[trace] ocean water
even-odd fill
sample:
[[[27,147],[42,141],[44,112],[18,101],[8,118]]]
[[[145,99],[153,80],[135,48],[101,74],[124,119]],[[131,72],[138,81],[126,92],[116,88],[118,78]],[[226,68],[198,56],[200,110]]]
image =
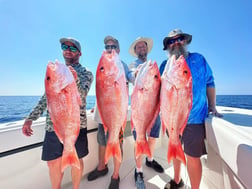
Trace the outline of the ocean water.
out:
[[[40,98],[40,96],[0,96],[0,124],[3,123],[16,121],[24,119],[32,110],[35,107],[38,102]],[[94,107],[96,99],[95,96],[88,96],[87,99],[87,109],[90,109]]]
[[[29,113],[37,103],[40,98],[40,96],[0,96],[0,123],[4,123],[16,121],[24,119]],[[235,107],[239,108],[252,109],[252,95],[217,95],[216,102],[217,105],[222,106]],[[94,107],[96,99],[95,96],[88,96],[87,99],[87,109],[90,109]]]

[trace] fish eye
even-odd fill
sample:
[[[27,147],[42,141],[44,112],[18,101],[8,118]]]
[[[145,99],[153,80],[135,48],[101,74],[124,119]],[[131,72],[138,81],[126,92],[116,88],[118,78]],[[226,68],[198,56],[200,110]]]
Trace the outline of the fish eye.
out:
[[[158,79],[158,75],[155,75],[154,78],[157,79]]]
[[[102,66],[100,69],[101,73],[102,72],[104,71],[104,67]]]
[[[183,73],[186,74],[189,72],[186,70],[185,69]]]
[[[50,77],[48,75],[47,80],[50,80]]]

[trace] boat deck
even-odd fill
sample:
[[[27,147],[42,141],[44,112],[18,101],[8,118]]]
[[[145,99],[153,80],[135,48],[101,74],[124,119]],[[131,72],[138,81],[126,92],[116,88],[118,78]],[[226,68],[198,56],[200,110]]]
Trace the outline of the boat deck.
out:
[[[167,148],[168,140],[165,135],[164,138],[160,147],[155,150],[154,159],[160,163],[165,169],[164,173],[159,173],[155,172],[152,168],[147,167],[145,164],[145,157],[143,163],[144,180],[147,189],[163,189],[165,185],[173,176],[173,169],[172,164],[168,165],[166,157],[167,157]],[[124,141],[124,150],[128,149],[132,152],[127,153],[122,162],[120,170],[120,189],[126,189],[135,188],[134,175],[135,163],[133,153],[132,145],[133,141],[132,137],[127,137]],[[80,188],[95,189],[101,189],[108,188],[113,171],[113,158],[110,158],[108,165],[109,171],[107,175],[99,178],[93,181],[87,181],[87,175],[84,175],[80,184]],[[182,166],[182,173],[181,175],[186,185],[185,188],[190,189],[190,184],[188,176],[185,170],[185,166]],[[70,183],[68,183],[61,188],[66,189],[71,189],[72,187]],[[202,183],[200,188],[204,189],[209,188]],[[208,171],[205,166],[203,172]],[[203,157],[202,160],[204,163],[206,157]]]
[[[252,133],[252,110],[241,109],[226,107],[218,107],[218,110],[224,115],[224,119],[215,118],[210,116],[206,121],[206,139],[208,155],[201,158],[203,167],[203,174],[200,189],[238,189],[243,189],[252,188],[252,181],[249,173],[252,168],[251,160],[252,156],[252,141],[251,137]],[[9,188],[13,189],[26,188],[31,188],[44,189],[51,188],[49,177],[47,163],[41,160],[41,155],[44,130],[45,118],[41,118],[33,124],[34,135],[28,138],[23,136],[21,132],[23,121],[21,121],[0,125],[0,131],[1,135],[0,140],[0,168],[4,171],[0,171],[0,188]],[[113,170],[113,158],[111,157],[108,163],[109,171],[106,176],[99,178],[94,181],[87,181],[87,174],[97,166],[98,162],[98,146],[96,138],[97,132],[97,123],[92,120],[92,115],[89,113],[88,126],[89,131],[88,134],[89,152],[88,156],[84,157],[84,171],[80,186],[80,189],[104,189],[108,188]],[[161,133],[156,143],[156,148],[154,154],[154,159],[160,163],[164,168],[165,172],[160,174],[145,165],[145,159],[143,159],[143,169],[145,184],[147,189],[163,189],[165,185],[173,176],[173,166],[167,162],[168,137]],[[123,149],[124,147],[123,159],[120,170],[120,189],[126,189],[135,188],[134,177],[135,162],[134,157],[134,138],[131,136],[130,121],[126,127],[124,134],[124,140]],[[71,170],[69,166],[65,171],[62,183],[62,189],[71,189]],[[186,185],[186,189],[190,189],[190,183],[185,166],[182,165],[181,175]]]

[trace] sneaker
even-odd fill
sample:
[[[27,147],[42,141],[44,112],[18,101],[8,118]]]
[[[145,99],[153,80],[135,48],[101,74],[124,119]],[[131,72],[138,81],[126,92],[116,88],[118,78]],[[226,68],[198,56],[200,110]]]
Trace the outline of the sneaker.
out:
[[[164,171],[163,167],[157,162],[153,159],[153,161],[148,161],[148,159],[146,156],[146,166],[152,168],[156,171],[160,173],[163,173]]]
[[[136,168],[135,171],[135,175],[134,173],[135,180],[135,184],[137,189],[145,189],[145,186],[143,178],[143,173],[141,172],[136,172]]]
[[[91,172],[89,174],[87,178],[89,182],[90,181],[91,181],[96,179],[102,176],[105,176],[108,172],[108,168],[106,165],[106,168],[102,170],[98,170],[97,168]]]
[[[109,189],[119,189],[119,187],[120,177],[117,178],[119,179],[115,179],[111,177],[111,181],[109,187]]]
[[[182,179],[181,179],[179,183],[178,184],[173,180],[172,180],[165,185],[164,189],[184,189],[185,187],[184,188],[184,183]]]

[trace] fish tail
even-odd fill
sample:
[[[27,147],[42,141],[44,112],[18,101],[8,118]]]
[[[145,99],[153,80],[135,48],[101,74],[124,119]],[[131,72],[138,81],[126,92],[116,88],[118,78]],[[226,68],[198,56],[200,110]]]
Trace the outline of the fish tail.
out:
[[[182,148],[182,145],[175,145],[169,142],[168,148],[167,159],[169,164],[172,161],[170,160],[176,159],[180,160],[185,166],[186,164],[186,162],[184,152]]]
[[[136,141],[135,146],[135,157],[138,158],[141,154],[145,154],[149,157],[152,157],[152,155],[148,144],[146,140],[142,141]]]
[[[78,156],[76,151],[74,147],[73,150],[70,152],[64,152],[63,150],[62,161],[62,165],[61,170],[63,173],[65,169],[69,166],[74,166],[79,169],[80,169],[80,164]]]
[[[106,148],[105,157],[105,163],[107,164],[108,161],[111,156],[115,157],[120,163],[122,159],[122,158],[120,146],[119,142],[116,143],[112,144],[110,144],[108,143]]]

